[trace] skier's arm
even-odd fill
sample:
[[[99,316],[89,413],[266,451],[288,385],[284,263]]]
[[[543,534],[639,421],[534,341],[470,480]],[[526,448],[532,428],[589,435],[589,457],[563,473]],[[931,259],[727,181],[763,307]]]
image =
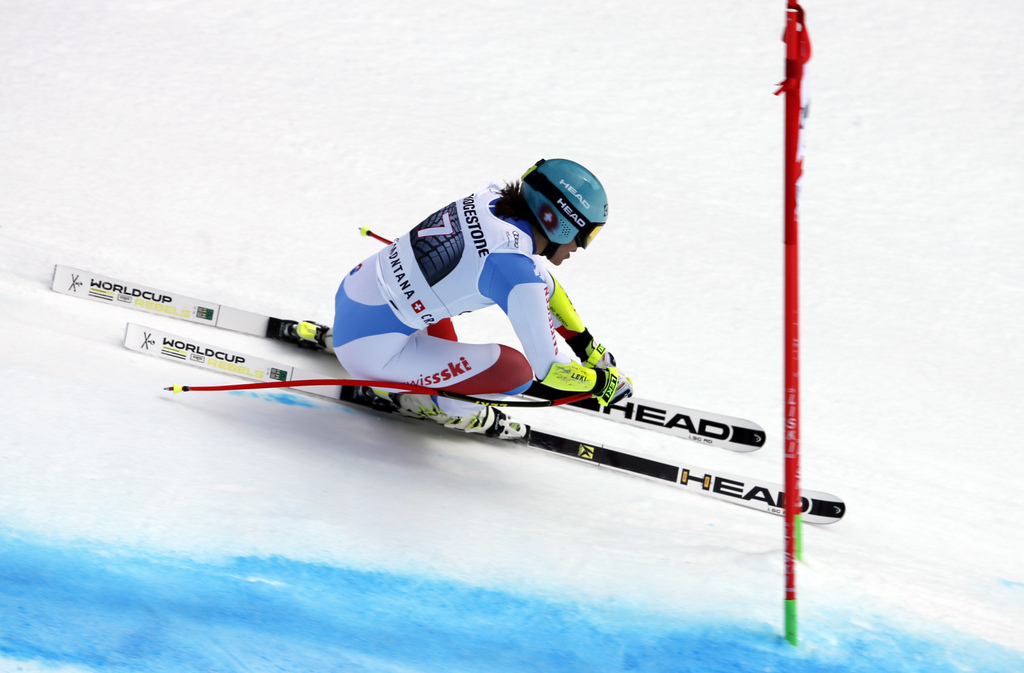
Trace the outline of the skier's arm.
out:
[[[608,404],[632,390],[626,378],[620,380],[616,368],[597,369],[576,363],[558,350],[553,313],[549,313],[550,275],[541,267],[525,256],[510,254],[492,254],[486,263],[479,289],[482,294],[498,304],[507,315],[523,347],[524,353],[534,370],[536,378],[549,387],[569,392],[587,392],[597,396],[601,404]],[[568,311],[563,308],[559,322],[579,320],[569,302]]]
[[[566,342],[584,365],[590,368],[603,369],[616,364],[613,355],[601,344],[595,341],[584,325],[564,290],[554,277],[550,276],[554,287],[550,297],[549,305],[552,315],[562,325],[556,329],[562,335]]]

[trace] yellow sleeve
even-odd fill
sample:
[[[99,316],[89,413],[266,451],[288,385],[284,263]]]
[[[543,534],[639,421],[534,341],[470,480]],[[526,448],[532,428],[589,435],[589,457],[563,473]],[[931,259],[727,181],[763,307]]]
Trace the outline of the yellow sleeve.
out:
[[[567,364],[553,364],[548,374],[541,383],[550,388],[571,393],[588,393],[596,397],[599,404],[603,406],[608,406],[616,399],[616,395],[619,390],[620,375],[615,367],[609,367],[605,369],[590,369],[574,362]],[[631,394],[631,384],[625,394]]]
[[[549,303],[549,307],[553,316],[567,329],[576,333],[580,333],[586,330],[582,321],[564,290],[557,280],[552,276],[554,287]]]
[[[541,383],[553,389],[571,392],[592,392],[597,384],[597,374],[595,370],[587,368],[574,361],[566,364],[556,363],[551,366],[548,373]]]

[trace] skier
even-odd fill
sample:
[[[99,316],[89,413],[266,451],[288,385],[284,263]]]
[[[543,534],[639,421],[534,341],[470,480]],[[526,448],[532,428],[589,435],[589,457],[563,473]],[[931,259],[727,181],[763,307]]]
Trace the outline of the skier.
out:
[[[632,382],[618,372],[613,356],[589,334],[562,288],[544,266],[541,256],[559,267],[574,251],[588,246],[607,220],[607,197],[599,180],[583,166],[565,159],[541,160],[527,171],[520,182],[489,188],[449,204],[349,272],[337,291],[333,341],[337,359],[354,377],[408,383],[495,400],[527,391],[534,379],[566,395],[589,391],[605,406],[632,394]],[[508,439],[522,438],[527,428],[498,409],[442,397],[373,391],[392,400],[404,415],[429,418],[450,428]],[[524,352],[499,344],[472,344],[457,341],[450,317],[496,304],[507,314]],[[576,362],[558,349],[557,330],[580,360]]]

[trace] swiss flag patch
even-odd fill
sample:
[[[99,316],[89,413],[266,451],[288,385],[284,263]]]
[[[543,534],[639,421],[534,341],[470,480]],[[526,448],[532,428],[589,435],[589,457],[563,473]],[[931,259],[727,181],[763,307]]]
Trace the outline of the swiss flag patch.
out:
[[[412,308],[417,314],[422,312],[425,308],[422,301],[418,300],[411,305]]]

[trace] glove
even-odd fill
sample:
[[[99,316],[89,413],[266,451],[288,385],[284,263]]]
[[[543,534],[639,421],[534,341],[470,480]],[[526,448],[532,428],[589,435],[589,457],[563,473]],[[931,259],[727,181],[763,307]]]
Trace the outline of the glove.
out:
[[[596,369],[597,377],[597,382],[592,392],[601,406],[610,406],[633,395],[633,385],[629,377],[621,376],[616,366]]]
[[[584,329],[584,331],[566,340],[566,342],[577,356],[583,365],[592,369],[604,369],[617,365],[614,356],[601,344],[596,342],[588,330]]]

